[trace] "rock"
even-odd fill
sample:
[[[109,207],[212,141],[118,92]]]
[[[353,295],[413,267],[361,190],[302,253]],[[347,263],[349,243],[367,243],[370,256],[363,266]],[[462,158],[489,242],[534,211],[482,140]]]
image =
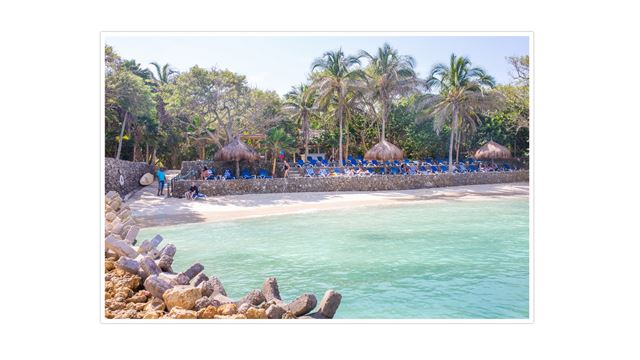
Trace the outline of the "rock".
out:
[[[228,304],[233,303],[235,306],[235,302],[231,299],[221,294],[214,294],[211,298],[216,301],[220,304]]]
[[[150,312],[146,312],[143,316],[142,319],[159,319],[163,314],[163,312],[159,311],[148,311]]]
[[[161,251],[161,255],[166,255],[170,257],[172,257],[174,256],[176,252],[176,248],[175,245],[171,244],[167,244]]]
[[[277,300],[281,300],[277,282],[275,278],[271,277],[267,279],[266,279],[263,285],[262,290],[263,296],[265,297],[266,301]]]
[[[282,319],[296,319],[296,317],[290,312],[288,311],[286,312],[282,315]]]
[[[121,256],[114,264],[115,268],[117,268],[132,274],[138,274],[140,266],[140,265],[137,261],[132,259],[125,256]]]
[[[120,222],[116,223],[114,222],[112,226],[111,235],[111,236],[115,235],[119,235],[122,231],[124,227],[124,225]]]
[[[181,274],[177,274],[174,280],[178,285],[186,285],[188,284],[190,280],[188,276],[183,273],[179,273]]]
[[[243,314],[245,314],[250,307],[251,309],[251,305],[248,303],[244,303],[239,306],[237,312]]]
[[[184,285],[179,285],[167,290],[163,295],[163,299],[168,309],[170,310],[175,307],[179,307],[183,309],[190,310],[194,308],[196,301],[202,297],[200,289],[192,286]]]
[[[201,272],[193,278],[190,282],[191,285],[196,287],[201,283],[205,281],[209,280],[209,279],[204,272]]]
[[[188,269],[183,272],[184,275],[188,277],[189,281],[195,277],[198,274],[204,270],[204,266],[199,263],[194,263],[196,264],[191,265]]]
[[[163,280],[156,275],[152,275],[148,276],[144,282],[144,288],[152,294],[155,298],[163,299],[164,292],[174,287],[169,283]]]
[[[276,305],[272,305],[267,308],[265,312],[266,316],[270,319],[281,319],[283,315],[284,315],[286,311],[282,306]]]
[[[114,198],[119,197],[119,193],[113,190],[112,190],[108,192],[107,193],[105,196],[105,202],[110,204]]]
[[[140,265],[146,274],[147,276],[160,274],[162,271],[158,265],[156,264],[154,260],[149,257],[145,257],[141,262]]]
[[[161,235],[156,235],[150,240],[144,240],[140,246],[138,250],[138,253],[143,254],[145,254],[150,250],[156,247],[161,243],[163,239]]]
[[[110,271],[114,269],[115,269],[115,261],[111,260],[105,260],[105,271],[109,272]]]
[[[236,302],[238,306],[245,303],[249,303],[251,305],[258,305],[264,302],[265,301],[265,297],[264,296],[260,290],[253,290]]]
[[[201,309],[197,312],[197,318],[200,319],[214,319],[214,318],[217,314],[217,308],[213,306],[210,305],[205,308]]]
[[[133,259],[138,255],[136,251],[127,243],[121,240],[116,239],[114,235],[110,235],[105,238],[105,248],[111,250],[119,256],[126,256]]]
[[[237,312],[237,308],[236,304],[232,303],[226,303],[228,304],[223,304],[218,307],[216,312],[220,315],[229,315],[236,314]]]
[[[220,294],[224,296],[228,296],[220,280],[216,277],[212,277],[207,281],[210,282],[213,287],[213,293],[211,294]]]
[[[169,311],[168,317],[174,319],[196,319],[198,314],[194,311],[186,309],[177,306],[172,308],[171,307],[170,313]]]
[[[285,310],[290,311],[294,316],[298,317],[306,314],[313,310],[317,304],[317,300],[314,294],[303,294],[285,306]]]
[[[145,186],[151,185],[152,184],[154,180],[154,176],[150,173],[145,173],[140,179],[139,181],[140,185]]]
[[[328,318],[333,318],[340,304],[342,296],[340,293],[338,293],[331,289],[330,289],[325,292],[322,301],[321,299],[320,306],[318,312],[324,316]]]
[[[245,315],[247,319],[266,319],[268,318],[265,310],[260,308],[251,307],[243,314]]]
[[[139,226],[134,225],[129,228],[129,229],[126,234],[124,241],[129,244],[134,244],[137,236],[140,230]]]
[[[213,300],[208,297],[204,296],[197,300],[196,301],[193,310],[198,311],[209,306],[211,306],[213,305],[212,301]]]
[[[127,299],[127,302],[134,303],[144,303],[146,302],[148,297],[147,296],[145,293],[139,292]]]
[[[116,213],[115,213],[111,211],[105,214],[105,217],[106,221],[110,222],[114,220],[116,217]]]
[[[132,274],[123,272],[123,275],[118,276],[111,279],[114,284],[114,288],[116,289],[125,287],[134,290],[139,287],[141,282],[141,278],[137,275]]]
[[[164,311],[166,307],[164,303],[161,299],[157,298],[152,298],[151,302],[146,303],[144,309],[146,311],[160,311],[160,312]]]
[[[171,266],[173,262],[173,258],[167,255],[161,255],[160,259],[157,262],[158,267],[162,270],[165,271],[170,271],[172,270]]]

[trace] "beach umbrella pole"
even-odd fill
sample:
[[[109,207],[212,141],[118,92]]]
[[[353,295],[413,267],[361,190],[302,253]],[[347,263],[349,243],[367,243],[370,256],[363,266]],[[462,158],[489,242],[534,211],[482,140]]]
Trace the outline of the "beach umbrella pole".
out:
[[[239,165],[239,160],[236,160],[236,179],[239,179],[240,178]]]

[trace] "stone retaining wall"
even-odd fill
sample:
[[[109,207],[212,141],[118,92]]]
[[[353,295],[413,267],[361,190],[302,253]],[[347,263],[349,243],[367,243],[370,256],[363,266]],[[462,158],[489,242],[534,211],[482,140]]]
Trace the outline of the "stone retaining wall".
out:
[[[127,194],[141,187],[139,183],[140,178],[147,172],[152,173],[154,172],[153,166],[143,162],[134,162],[122,160],[117,160],[113,158],[105,158],[105,193],[111,191],[115,191],[124,197]],[[121,180],[120,176],[122,176],[122,184]]]
[[[441,187],[501,183],[529,182],[529,171],[521,170],[522,171],[452,174],[438,174],[405,176],[397,175],[377,175],[369,177],[337,177],[315,178],[287,178],[236,180],[212,180],[208,181],[194,180],[179,180],[174,182],[172,193],[174,197],[182,197],[192,184],[198,186],[199,191],[207,196],[238,195],[252,193],[280,193],[303,192],[366,191],[402,190]]]

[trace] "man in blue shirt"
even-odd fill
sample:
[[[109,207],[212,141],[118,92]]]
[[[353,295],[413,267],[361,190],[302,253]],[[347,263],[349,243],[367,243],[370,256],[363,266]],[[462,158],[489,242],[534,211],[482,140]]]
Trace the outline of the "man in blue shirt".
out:
[[[158,189],[158,194],[156,195],[160,196],[163,195],[164,184],[165,182],[165,177],[164,168],[160,167],[162,168],[159,168],[156,174],[156,175],[158,179],[159,186]]]

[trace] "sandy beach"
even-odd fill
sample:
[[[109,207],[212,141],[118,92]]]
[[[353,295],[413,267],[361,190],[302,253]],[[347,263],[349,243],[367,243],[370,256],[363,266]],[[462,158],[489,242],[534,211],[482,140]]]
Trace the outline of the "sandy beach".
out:
[[[529,197],[529,183],[508,183],[411,190],[371,192],[349,192],[253,194],[213,197],[203,200],[189,200],[156,196],[157,185],[153,184],[134,193],[127,201],[139,226],[150,227],[202,222],[225,221],[262,216],[279,215],[362,206],[375,206],[405,202],[429,202],[450,200],[463,201],[478,201],[506,197]]]

